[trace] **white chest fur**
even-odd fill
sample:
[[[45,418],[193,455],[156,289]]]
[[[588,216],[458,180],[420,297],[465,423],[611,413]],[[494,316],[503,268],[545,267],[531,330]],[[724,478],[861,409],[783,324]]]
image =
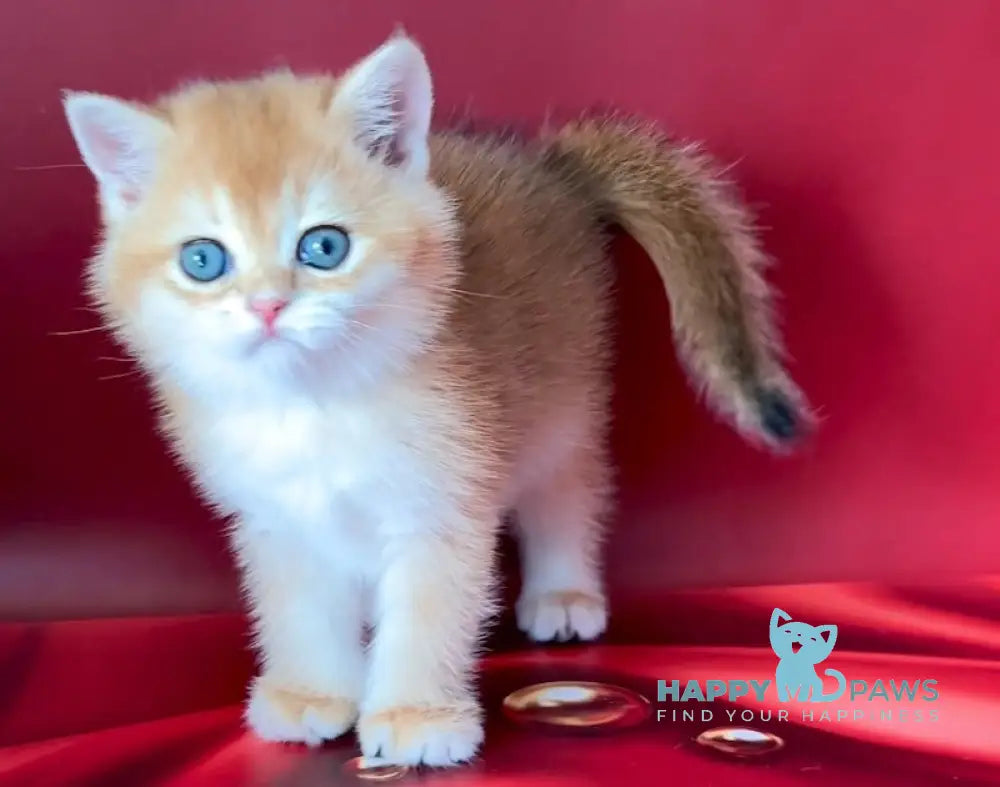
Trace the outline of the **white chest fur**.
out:
[[[401,529],[420,527],[414,519],[414,501],[427,496],[429,486],[424,466],[411,435],[403,434],[383,409],[365,403],[326,405],[302,397],[268,405],[239,403],[206,416],[199,442],[204,485],[223,507],[239,514],[248,528],[301,542],[301,547],[327,555],[345,567],[372,566],[387,538]]]

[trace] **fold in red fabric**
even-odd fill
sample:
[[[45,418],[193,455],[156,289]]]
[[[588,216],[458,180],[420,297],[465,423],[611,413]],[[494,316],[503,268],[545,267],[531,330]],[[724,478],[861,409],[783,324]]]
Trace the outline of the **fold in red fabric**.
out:
[[[410,772],[399,783],[552,787],[615,784],[638,785],[900,785],[1000,783],[1000,751],[996,748],[993,722],[1000,710],[1000,579],[985,577],[948,586],[837,584],[736,588],[672,593],[657,604],[655,645],[635,643],[636,621],[622,621],[605,644],[526,648],[491,653],[483,660],[483,695],[488,714],[487,744],[481,757],[470,766],[448,773]],[[242,729],[239,704],[251,667],[244,624],[238,615],[0,625],[0,737],[0,784],[198,785],[358,784],[345,764],[358,754],[351,738],[318,749],[263,743]],[[837,625],[836,647],[816,670],[835,669],[844,675],[849,689],[834,703],[780,702],[772,685],[761,699],[753,693],[679,699],[692,680],[700,689],[774,680],[778,658],[768,642],[769,620],[775,606],[810,626]],[[545,681],[597,681],[630,689],[649,700],[644,721],[633,726],[556,726],[524,722],[502,711],[504,697],[517,689]],[[735,726],[779,738],[785,746],[766,754],[743,758],[721,753],[696,742],[705,730]],[[929,689],[896,698],[902,681]],[[660,681],[678,692],[659,697]],[[826,690],[837,682],[823,676]]]

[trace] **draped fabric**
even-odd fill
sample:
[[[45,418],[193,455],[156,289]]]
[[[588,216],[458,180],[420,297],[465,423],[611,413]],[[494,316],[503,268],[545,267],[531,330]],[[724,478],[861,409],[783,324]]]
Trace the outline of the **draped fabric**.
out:
[[[253,667],[235,578],[221,528],[196,501],[156,435],[144,380],[100,329],[83,296],[82,269],[97,234],[92,178],[80,164],[59,105],[65,87],[146,99],[194,77],[237,77],[284,64],[306,71],[343,68],[402,24],[424,45],[434,74],[439,126],[456,114],[523,128],[600,105],[653,119],[679,138],[701,140],[729,169],[760,215],[795,375],[823,416],[819,432],[798,457],[773,459],[745,445],[699,406],[673,356],[668,305],[652,268],[632,241],[617,240],[618,306],[614,446],[620,495],[607,546],[613,629],[594,647],[527,648],[508,622],[499,628],[482,668],[490,724],[484,758],[465,771],[421,779],[450,785],[932,785],[1000,781],[994,732],[1000,710],[1000,494],[996,244],[1000,139],[1000,5],[993,1],[748,0],[725,4],[686,0],[508,0],[502,3],[295,0],[136,2],[35,0],[0,4],[0,307],[0,785],[347,784],[351,740],[315,752],[258,743],[241,730],[239,704]],[[794,705],[786,722],[760,722],[774,698],[717,698],[693,719],[668,717],[689,703],[657,701],[658,681],[773,679],[777,662],[766,633],[775,606],[807,624],[839,627],[834,651],[817,669],[838,669],[848,681],[937,680],[936,701],[889,704],[939,711],[936,722],[852,716],[884,701],[860,696],[831,703],[832,721],[805,720]],[[607,681],[649,698],[649,718],[637,726],[578,729],[519,724],[500,711],[507,692],[549,679]],[[786,743],[770,754],[738,759],[694,742],[707,729],[728,722],[728,710]],[[513,567],[506,595],[517,592]]]
[[[832,785],[921,785],[997,783],[1000,765],[993,721],[1000,708],[1000,578],[986,577],[950,585],[831,584],[742,588],[666,594],[656,610],[664,623],[655,643],[632,641],[626,620],[604,645],[501,649],[483,660],[483,692],[488,713],[487,744],[480,760],[457,774],[407,774],[399,783],[556,786],[621,784]],[[0,738],[12,743],[0,749],[0,784],[328,785],[360,783],[344,765],[358,754],[350,737],[317,750],[259,742],[242,729],[238,702],[250,670],[241,618],[233,615],[23,624],[0,626],[0,653],[4,653]],[[771,690],[762,702],[751,696],[707,702],[658,701],[658,681],[773,680],[777,660],[768,643],[768,620],[776,604],[809,624],[838,624],[836,649],[820,668],[837,668],[853,682],[936,680],[938,696],[933,702],[870,698],[871,690],[830,703],[780,703]],[[598,681],[632,690],[650,701],[643,719],[631,725],[553,726],[503,712],[503,698],[515,690],[547,681]],[[778,736],[785,746],[771,753],[741,758],[715,751],[695,741],[703,731],[735,726]],[[785,708],[789,716],[780,722],[776,711]]]

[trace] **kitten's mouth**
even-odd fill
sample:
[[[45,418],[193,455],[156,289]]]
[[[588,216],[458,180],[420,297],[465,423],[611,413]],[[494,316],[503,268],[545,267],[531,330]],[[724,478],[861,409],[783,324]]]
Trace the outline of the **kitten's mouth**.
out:
[[[269,348],[294,346],[295,342],[284,335],[279,333],[262,333],[252,338],[246,346],[244,352],[247,357],[253,356],[260,352],[265,351]]]
[[[263,329],[253,337],[252,342],[253,347],[257,348],[263,346],[276,343],[282,343],[287,337],[281,332],[272,328],[270,329]]]
[[[793,654],[796,654],[802,647],[802,643],[797,641],[791,642],[791,649]]]

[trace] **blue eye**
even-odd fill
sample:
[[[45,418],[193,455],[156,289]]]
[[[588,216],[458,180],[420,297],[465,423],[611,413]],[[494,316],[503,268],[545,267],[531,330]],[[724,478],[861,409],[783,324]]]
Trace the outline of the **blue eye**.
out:
[[[200,239],[186,243],[181,247],[179,255],[179,264],[184,273],[192,279],[201,282],[209,282],[220,278],[227,270],[229,266],[229,255],[225,248],[219,242],[208,239]]]
[[[307,230],[300,238],[297,250],[297,259],[303,264],[320,270],[330,270],[339,266],[346,259],[350,246],[349,236],[342,230],[332,226],[319,226]]]

